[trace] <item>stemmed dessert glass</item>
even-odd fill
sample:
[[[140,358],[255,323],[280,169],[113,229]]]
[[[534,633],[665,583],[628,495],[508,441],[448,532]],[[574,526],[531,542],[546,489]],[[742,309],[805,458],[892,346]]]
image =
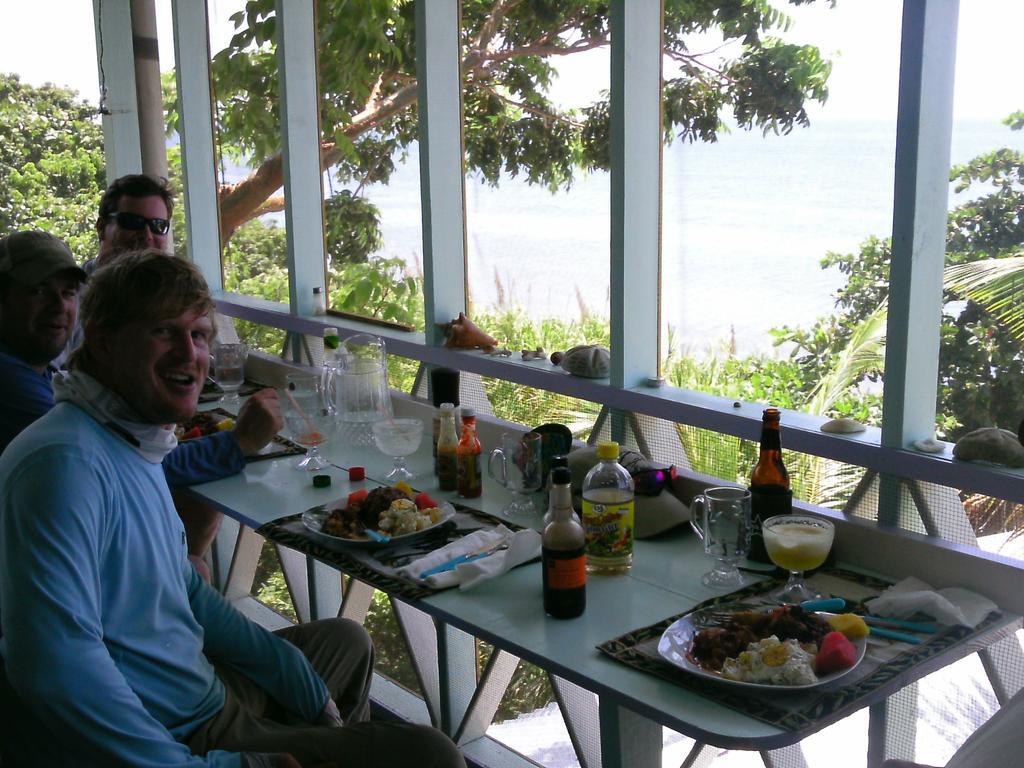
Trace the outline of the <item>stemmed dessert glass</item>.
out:
[[[422,420],[410,418],[392,418],[372,423],[373,440],[381,452],[392,457],[394,461],[393,468],[384,478],[391,482],[414,479],[415,475],[407,468],[405,458],[418,450],[422,437],[424,426]]]
[[[240,399],[238,392],[244,382],[244,371],[247,354],[247,348],[245,344],[236,342],[219,343],[213,350],[214,378],[216,383],[224,393],[221,402],[226,404],[237,405]]]
[[[307,453],[296,465],[296,469],[308,471],[317,471],[327,467],[329,463],[319,452],[319,447],[329,440],[336,428],[334,410],[325,397],[325,384],[319,376],[307,374],[289,374],[286,380],[285,396],[283,400],[285,421],[292,440],[308,449]]]
[[[824,596],[805,583],[803,572],[820,567],[828,557],[834,539],[834,526],[830,521],[806,515],[791,514],[772,517],[764,521],[762,527],[765,546],[772,562],[790,572],[789,579],[784,586],[770,593],[769,597],[788,604],[798,604],[804,601],[818,599]]]

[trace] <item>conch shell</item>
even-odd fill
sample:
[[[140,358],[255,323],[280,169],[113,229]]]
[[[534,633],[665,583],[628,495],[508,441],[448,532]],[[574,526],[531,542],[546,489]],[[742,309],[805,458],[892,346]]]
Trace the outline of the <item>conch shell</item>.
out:
[[[610,374],[610,354],[609,350],[598,345],[580,345],[566,351],[558,364],[570,374],[588,378],[607,378]]]
[[[497,343],[495,339],[480,329],[466,316],[464,312],[460,312],[457,318],[447,323],[438,325],[443,329],[446,336],[445,346],[451,348],[466,348],[466,349],[495,347]]]

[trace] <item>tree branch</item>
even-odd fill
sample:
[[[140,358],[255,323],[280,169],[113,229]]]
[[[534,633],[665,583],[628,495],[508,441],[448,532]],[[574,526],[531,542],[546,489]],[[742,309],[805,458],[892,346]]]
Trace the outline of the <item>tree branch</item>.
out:
[[[523,102],[518,101],[502,94],[490,85],[483,83],[476,84],[503,102],[511,106],[535,115],[544,119],[563,123],[578,129],[583,128],[585,124],[574,121],[563,115],[558,113],[548,111]]]

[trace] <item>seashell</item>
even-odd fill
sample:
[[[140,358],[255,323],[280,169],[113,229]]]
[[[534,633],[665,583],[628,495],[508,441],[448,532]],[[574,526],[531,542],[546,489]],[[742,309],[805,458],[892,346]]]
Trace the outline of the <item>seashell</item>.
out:
[[[962,437],[953,448],[953,454],[956,458],[967,461],[984,461],[1017,468],[1024,467],[1024,448],[1015,434],[1007,430],[992,427],[977,429]]]
[[[937,440],[933,437],[913,442],[914,447],[923,452],[936,454],[944,452],[945,444]]]
[[[853,419],[842,417],[827,421],[820,426],[820,431],[828,433],[841,434],[855,434],[867,430],[865,425]]]
[[[560,351],[556,351],[551,354],[550,358],[551,364],[557,366],[561,363],[565,353]]]
[[[451,348],[480,348],[495,347],[497,343],[495,339],[481,330],[466,316],[464,312],[460,312],[458,317],[448,323],[440,325],[446,336],[445,346]]]
[[[606,348],[596,345],[583,345],[574,347],[566,351],[560,364],[563,369],[573,375],[589,378],[604,378],[610,376],[610,353]]]

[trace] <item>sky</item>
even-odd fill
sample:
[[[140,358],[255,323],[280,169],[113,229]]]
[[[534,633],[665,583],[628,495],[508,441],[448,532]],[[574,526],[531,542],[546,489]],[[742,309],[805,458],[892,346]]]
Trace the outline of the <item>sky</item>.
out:
[[[895,115],[901,4],[898,0],[839,0],[833,10],[824,1],[808,7],[784,9],[795,21],[787,36],[791,41],[815,43],[834,61],[829,100],[822,116],[834,119],[890,119]],[[0,29],[0,72],[18,72],[24,81],[38,86],[46,81],[73,88],[92,103],[99,101],[92,4],[89,0],[33,0],[29,2],[5,1]],[[958,119],[997,120],[1016,110],[1024,109],[1024,85],[1020,78],[998,75],[1019,71],[1019,35],[1024,26],[1024,0],[960,0],[960,11],[955,108]],[[574,54],[559,63],[561,85],[556,87],[555,98],[566,99],[607,87],[607,76],[595,79],[592,72],[605,70],[606,52],[588,58]],[[170,0],[157,0],[161,66],[165,70],[173,66],[173,43],[171,35]],[[225,20],[213,28],[215,51],[231,36],[228,17],[244,0],[210,0],[210,18]],[[47,35],[46,46],[39,44],[43,29]]]

